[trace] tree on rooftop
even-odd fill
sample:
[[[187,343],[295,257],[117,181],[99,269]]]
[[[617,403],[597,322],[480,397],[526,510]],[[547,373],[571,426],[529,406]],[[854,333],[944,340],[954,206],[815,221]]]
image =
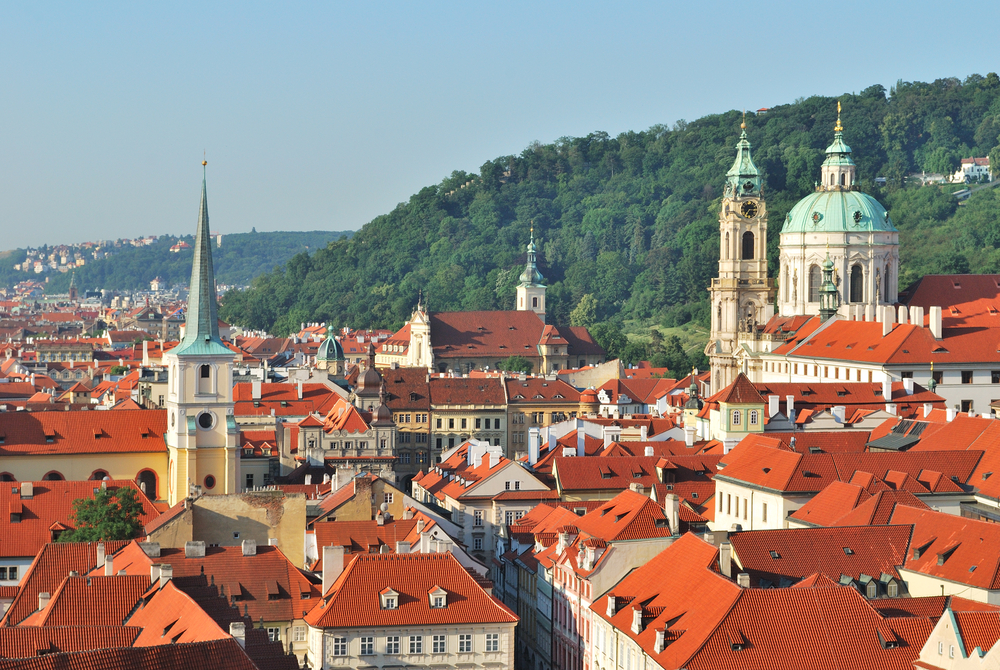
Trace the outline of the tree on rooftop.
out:
[[[136,489],[122,487],[112,490],[99,488],[93,497],[76,499],[73,503],[74,510],[71,515],[76,527],[72,530],[63,532],[57,539],[61,542],[76,542],[122,540],[132,539],[138,535],[142,528],[141,518],[143,507],[137,496]]]
[[[533,366],[533,362],[522,356],[516,355],[508,358],[500,363],[499,369],[508,372],[531,373]]]

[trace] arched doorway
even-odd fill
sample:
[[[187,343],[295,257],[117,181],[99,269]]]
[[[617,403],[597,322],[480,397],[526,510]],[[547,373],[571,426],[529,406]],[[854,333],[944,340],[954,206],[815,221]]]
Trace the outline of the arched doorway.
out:
[[[157,485],[157,478],[154,472],[150,470],[143,470],[138,473],[135,480],[138,487],[150,500],[155,500],[158,498]]]

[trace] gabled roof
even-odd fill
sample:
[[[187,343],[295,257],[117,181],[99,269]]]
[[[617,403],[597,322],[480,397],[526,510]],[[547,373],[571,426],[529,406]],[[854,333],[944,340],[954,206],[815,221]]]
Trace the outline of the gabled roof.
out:
[[[471,625],[487,623],[516,623],[519,618],[497,599],[486,592],[449,551],[443,554],[358,554],[353,557],[317,607],[306,618],[307,623],[316,628],[354,628],[443,625]],[[382,610],[379,594],[384,588],[391,588],[399,594],[398,608],[390,610]],[[448,592],[447,607],[431,608],[427,593],[435,585]]]
[[[0,448],[0,455],[31,455],[97,453],[166,453],[166,445],[163,437],[166,430],[166,410],[124,410],[112,412],[86,410],[82,411],[34,412],[12,412],[5,414],[0,433],[4,438]]]
[[[326,414],[341,396],[322,383],[302,383],[302,400],[298,398],[297,383],[261,383],[261,398],[255,401],[252,397],[252,383],[236,383],[233,388],[235,412],[235,416],[258,416],[271,415],[272,410],[275,416],[302,416],[315,413]]]
[[[114,647],[131,647],[142,630],[137,626],[114,626],[79,625],[56,627],[0,627],[0,659],[14,659],[35,657],[47,653],[71,652]]]
[[[1000,567],[996,558],[1000,553],[1000,527],[994,524],[929,510],[923,510],[905,506],[896,506],[889,523],[896,524],[910,524],[914,527],[911,543],[912,548],[919,551],[916,557],[911,551],[904,565],[906,569],[988,590],[1000,589]]]
[[[123,624],[150,585],[150,576],[139,575],[88,576],[67,576],[51,595],[49,603],[42,609],[29,617],[20,624],[24,626],[72,626],[85,621],[94,625],[110,626]]]
[[[115,668],[128,668],[138,670],[172,670],[178,668],[206,667],[215,670],[259,670],[234,638],[204,642],[150,647],[120,647],[79,652],[50,654],[26,659],[0,659],[0,670],[109,670]]]
[[[708,398],[709,401],[719,402],[723,402],[731,404],[763,404],[766,402],[751,381],[741,372],[731,385]]]
[[[752,586],[779,586],[783,578],[789,585],[813,573],[820,573],[836,581],[844,574],[856,580],[863,574],[877,578],[884,573],[900,579],[895,567],[903,564],[907,551],[911,530],[909,526],[863,527],[795,528],[745,531],[729,535],[735,557],[744,571],[750,573]]]
[[[431,405],[506,405],[502,380],[494,378],[487,378],[435,377],[429,381],[430,401]],[[529,313],[537,320],[533,313]]]

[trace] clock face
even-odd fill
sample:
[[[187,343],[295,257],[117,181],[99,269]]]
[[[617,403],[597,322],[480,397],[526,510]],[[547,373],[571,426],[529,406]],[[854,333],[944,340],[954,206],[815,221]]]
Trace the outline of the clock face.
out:
[[[747,202],[743,203],[740,210],[742,215],[747,218],[753,218],[757,216],[758,212],[758,206],[756,202],[752,201]]]

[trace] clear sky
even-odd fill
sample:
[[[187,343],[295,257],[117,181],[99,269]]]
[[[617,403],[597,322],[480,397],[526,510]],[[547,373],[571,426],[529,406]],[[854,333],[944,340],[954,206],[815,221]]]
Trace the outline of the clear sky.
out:
[[[529,143],[602,130],[612,134],[734,109],[767,107],[814,94],[835,95],[881,84],[999,71],[1000,2],[971,2],[960,5],[912,1],[821,2],[534,2],[111,3],[7,2],[0,11],[0,248],[195,231],[202,152],[207,151],[211,218],[214,231],[354,229],[458,169],[474,172],[488,159],[522,151]]]

